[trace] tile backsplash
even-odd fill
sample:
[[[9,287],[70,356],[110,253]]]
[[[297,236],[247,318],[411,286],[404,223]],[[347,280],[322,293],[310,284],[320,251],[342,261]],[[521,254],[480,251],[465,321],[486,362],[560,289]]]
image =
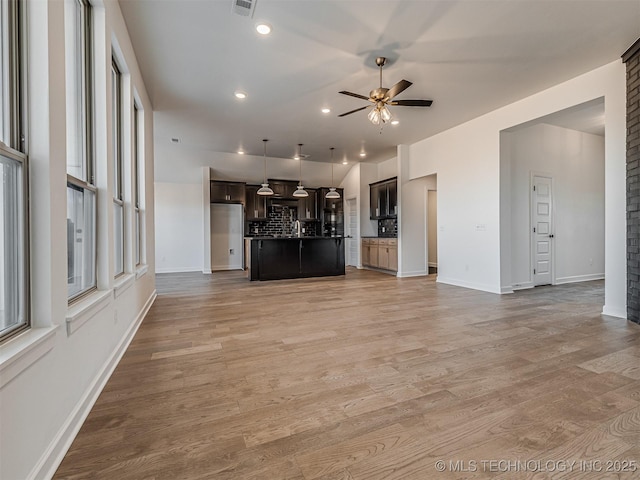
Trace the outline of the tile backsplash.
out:
[[[297,209],[286,206],[269,206],[268,222],[248,222],[247,229],[245,233],[246,236],[260,236],[283,235],[289,235],[294,233],[294,223],[297,218]],[[305,230],[303,236],[316,236],[317,222],[303,222],[301,227]]]
[[[388,219],[378,220],[378,237],[397,237],[397,218],[390,218]]]

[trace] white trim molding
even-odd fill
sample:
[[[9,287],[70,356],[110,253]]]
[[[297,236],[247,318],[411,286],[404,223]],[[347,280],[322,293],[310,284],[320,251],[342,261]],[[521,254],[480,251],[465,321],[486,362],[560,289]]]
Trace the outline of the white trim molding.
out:
[[[45,452],[29,474],[28,479],[45,478],[52,478],[103,389],[130,344],[143,320],[157,297],[156,291],[154,290],[142,309],[89,387],[69,415]]]
[[[555,285],[565,284],[570,283],[575,283],[588,281],[603,280],[605,277],[604,273],[600,273],[596,274],[592,274],[572,276],[556,278]]]
[[[619,318],[627,320],[627,313],[625,310],[621,310],[616,308],[611,308],[606,305],[604,307],[603,305],[602,315],[605,315]]]
[[[55,335],[58,325],[52,327],[38,328],[32,328],[10,340],[0,348],[0,390],[13,379],[46,354],[53,348],[55,341]]]
[[[68,308],[66,317],[67,335],[70,336],[76,331],[85,323],[94,317],[111,303],[112,299],[112,290],[103,290],[92,293],[86,298],[73,305]]]
[[[497,294],[501,294],[501,289],[491,285],[481,284],[459,280],[438,276],[435,282],[454,286],[466,288]]]

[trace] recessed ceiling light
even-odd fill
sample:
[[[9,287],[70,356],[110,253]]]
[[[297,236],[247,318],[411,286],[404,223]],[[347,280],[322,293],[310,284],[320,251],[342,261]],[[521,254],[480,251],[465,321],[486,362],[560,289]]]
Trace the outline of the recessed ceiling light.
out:
[[[327,114],[331,112],[331,110],[330,109],[325,107],[326,108],[322,108],[322,113]]]
[[[246,153],[241,149],[237,151],[238,154],[243,155]]]
[[[174,138],[176,137],[172,138],[171,137],[171,142],[174,143],[180,143],[180,139],[178,138]]]
[[[397,120],[392,120],[391,123],[393,125],[398,125],[399,123],[399,121]]]
[[[239,99],[245,99],[247,96],[247,94],[241,91],[238,91],[234,92],[235,97]]]
[[[358,155],[360,155],[360,157],[366,157],[366,153],[364,152],[362,152]]]
[[[343,160],[342,164],[345,165],[349,164],[347,163],[349,162],[345,159],[346,160]]]
[[[271,25],[268,25],[270,24],[263,22],[261,22],[256,24],[256,30],[259,34],[263,35],[267,35],[271,33],[272,29]]]

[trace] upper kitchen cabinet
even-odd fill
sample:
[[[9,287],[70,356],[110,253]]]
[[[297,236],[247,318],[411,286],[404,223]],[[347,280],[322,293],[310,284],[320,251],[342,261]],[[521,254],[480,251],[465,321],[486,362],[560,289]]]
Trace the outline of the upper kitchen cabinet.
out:
[[[270,187],[274,193],[273,197],[278,198],[290,199],[294,199],[293,194],[297,187],[297,182],[293,181],[281,180],[273,180],[269,179],[268,182]]]
[[[307,187],[308,196],[299,199],[298,208],[298,219],[302,221],[314,221],[318,219],[317,210],[317,189],[308,189]]]
[[[268,217],[267,200],[268,196],[261,196],[256,193],[261,186],[255,185],[246,185],[245,210],[245,219],[248,221],[267,221]]]
[[[390,179],[370,184],[370,219],[378,219],[393,218],[397,217],[397,211],[398,207],[397,200],[397,177],[395,177]]]
[[[221,203],[244,204],[245,200],[245,183],[241,182],[215,181],[211,181],[210,186],[210,203]]]
[[[324,187],[318,190],[318,203],[322,206],[322,210],[327,211],[339,212],[343,211],[343,188],[337,188],[336,190],[339,194],[341,198],[334,199],[330,198],[326,198],[326,194],[329,192],[329,188]]]

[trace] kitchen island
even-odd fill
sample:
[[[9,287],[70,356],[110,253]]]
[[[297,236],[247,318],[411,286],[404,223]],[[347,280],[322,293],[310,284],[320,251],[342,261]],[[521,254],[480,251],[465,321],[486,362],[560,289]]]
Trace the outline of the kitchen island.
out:
[[[302,237],[293,236],[289,237],[245,237],[247,258],[246,264],[250,280],[268,280],[345,275],[345,253],[343,237]]]

